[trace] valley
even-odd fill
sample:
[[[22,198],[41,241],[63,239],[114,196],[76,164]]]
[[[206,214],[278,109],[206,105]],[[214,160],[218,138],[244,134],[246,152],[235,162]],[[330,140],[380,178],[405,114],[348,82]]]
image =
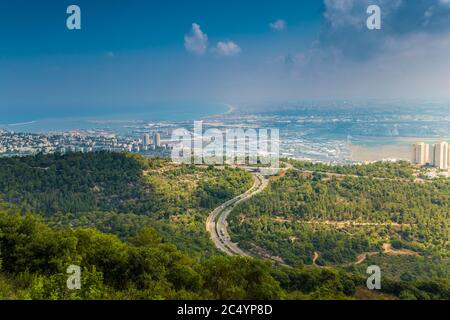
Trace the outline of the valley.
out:
[[[410,168],[404,164],[379,164],[357,167],[324,167],[292,161],[284,162],[278,175],[266,177],[253,168],[176,165],[163,158],[148,159],[134,154],[99,152],[86,154],[76,153],[0,159],[0,261],[0,297],[7,299],[22,298],[99,299],[312,299],[398,298],[414,296],[419,299],[447,298],[449,293],[448,230],[448,180],[438,179],[425,184],[410,178]],[[383,270],[383,292],[369,295],[364,291],[366,266],[377,263]],[[75,293],[65,290],[65,267],[69,264],[80,264],[85,275],[84,290]],[[326,176],[324,171],[338,172],[339,176]],[[398,181],[392,180],[397,174],[402,178]]]

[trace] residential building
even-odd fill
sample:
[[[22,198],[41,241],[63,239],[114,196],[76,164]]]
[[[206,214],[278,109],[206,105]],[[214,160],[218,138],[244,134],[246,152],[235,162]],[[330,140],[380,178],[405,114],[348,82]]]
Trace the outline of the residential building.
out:
[[[414,163],[415,163],[419,165],[425,165],[430,162],[429,161],[429,145],[424,143],[425,142],[419,142],[414,145]]]

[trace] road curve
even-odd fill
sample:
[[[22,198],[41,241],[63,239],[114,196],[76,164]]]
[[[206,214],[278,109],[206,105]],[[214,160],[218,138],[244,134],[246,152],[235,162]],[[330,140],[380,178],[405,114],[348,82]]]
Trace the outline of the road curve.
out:
[[[253,173],[254,182],[253,186],[248,191],[224,203],[211,212],[206,221],[206,229],[209,233],[212,241],[219,250],[230,256],[236,255],[245,256],[249,256],[251,255],[245,252],[232,242],[227,229],[228,226],[227,219],[232,210],[241,202],[245,201],[266,188],[268,184],[268,180],[260,173]]]

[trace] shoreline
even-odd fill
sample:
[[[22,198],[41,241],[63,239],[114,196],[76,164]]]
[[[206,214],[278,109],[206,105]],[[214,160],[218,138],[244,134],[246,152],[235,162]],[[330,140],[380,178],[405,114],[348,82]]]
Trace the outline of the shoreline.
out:
[[[193,109],[188,105],[179,109],[175,106],[170,109],[163,109],[168,112],[158,113],[158,109],[147,112],[143,112],[116,114],[115,113],[102,115],[88,116],[58,117],[45,117],[28,121],[19,122],[8,124],[0,124],[0,130],[13,131],[28,133],[67,132],[73,130],[89,130],[100,129],[111,126],[112,128],[122,127],[128,124],[134,125],[148,122],[151,123],[178,123],[192,121],[196,119],[204,119],[223,116],[234,111],[236,108],[229,104],[210,104],[206,106],[198,105],[198,107]],[[212,110],[212,114],[208,114],[208,110],[213,109],[220,109],[222,110]],[[189,112],[181,112],[181,110],[193,111],[191,115]],[[227,109],[222,111],[224,105]]]
[[[226,103],[221,103],[219,104],[223,105],[229,109],[224,112],[218,113],[203,117],[200,119],[213,119],[222,116],[226,116],[231,114],[238,108],[230,104]]]
[[[225,115],[233,113],[237,108],[234,106],[230,104],[226,104],[226,105],[229,109],[223,114]]]

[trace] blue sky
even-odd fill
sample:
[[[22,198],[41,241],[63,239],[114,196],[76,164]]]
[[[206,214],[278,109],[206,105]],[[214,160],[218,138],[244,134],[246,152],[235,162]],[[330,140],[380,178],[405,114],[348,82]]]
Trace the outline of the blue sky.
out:
[[[449,98],[450,76],[450,0],[306,0],[302,1],[242,0],[152,1],[124,0],[25,1],[21,0],[2,0],[0,4],[0,115],[17,112],[35,115],[51,112],[58,114],[81,114],[96,110],[100,113],[123,108],[146,109],[158,103],[203,102],[218,102],[242,104],[291,101],[314,98],[326,99],[355,98]],[[369,4],[379,4],[382,10],[382,30],[370,31],[365,27],[366,9]],[[66,28],[66,7],[71,4],[80,5],[82,16],[82,30],[70,31]]]
[[[68,54],[78,53],[82,54],[112,50],[125,51],[136,49],[153,49],[161,48],[176,49],[182,47],[183,36],[193,22],[205,27],[212,37],[222,38],[261,35],[269,33],[268,24],[281,16],[290,20],[293,26],[302,26],[306,23],[317,22],[320,18],[323,10],[320,1],[286,1],[281,4],[274,1],[260,0],[236,0],[218,1],[204,0],[192,1],[170,0],[154,0],[150,1],[138,0],[100,0],[58,1],[39,0],[39,1],[8,0],[1,3],[2,40],[7,42],[1,54],[8,56],[67,53]],[[65,27],[66,8],[70,4],[78,4],[82,11],[83,32],[69,32]]]

